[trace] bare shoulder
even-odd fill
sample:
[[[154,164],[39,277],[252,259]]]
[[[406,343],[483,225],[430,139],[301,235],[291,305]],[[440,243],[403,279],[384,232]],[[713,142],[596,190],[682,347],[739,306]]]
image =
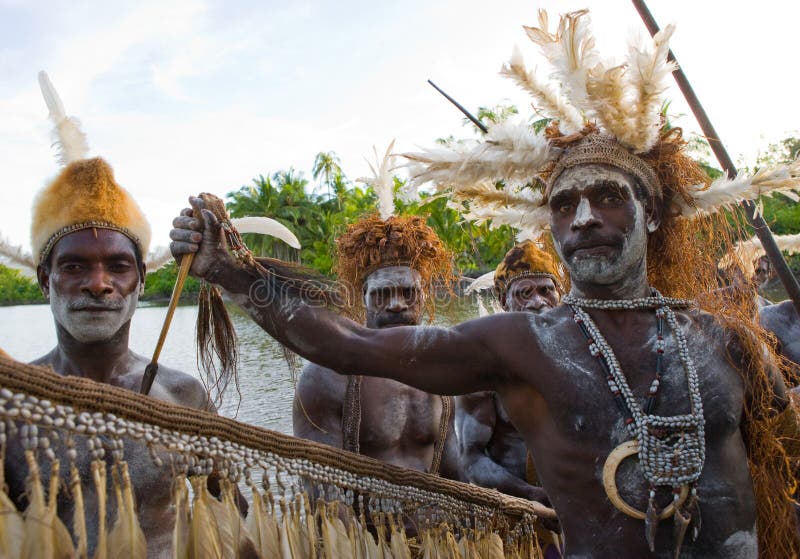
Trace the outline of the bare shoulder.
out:
[[[780,328],[784,328],[798,320],[798,316],[793,304],[789,299],[782,302],[762,307],[759,310],[759,320],[762,326],[767,329],[773,331]]]
[[[210,401],[206,389],[198,378],[181,371],[159,364],[158,371],[154,385],[151,391],[154,397],[158,397],[183,406],[212,411],[216,411]]]
[[[55,355],[56,349],[54,349],[42,356],[28,363],[31,365],[44,366],[48,366],[53,367],[53,356]]]
[[[339,400],[343,400],[348,377],[341,375],[330,369],[319,365],[315,363],[308,363],[304,368],[298,380],[296,390],[296,395],[302,397],[327,398]]]

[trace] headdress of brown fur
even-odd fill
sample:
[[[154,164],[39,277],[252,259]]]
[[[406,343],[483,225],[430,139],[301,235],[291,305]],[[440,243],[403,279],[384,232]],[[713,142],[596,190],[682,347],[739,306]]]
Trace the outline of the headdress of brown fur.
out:
[[[557,260],[552,253],[540,248],[531,240],[525,240],[511,248],[497,267],[494,276],[495,292],[499,300],[504,301],[506,291],[513,280],[521,277],[532,276],[548,277],[552,279],[557,289],[563,293],[563,286],[562,277]]]
[[[45,261],[56,242],[65,235],[78,230],[95,227],[112,229],[123,233],[135,243],[142,257],[147,254],[151,235],[150,225],[132,196],[115,181],[112,168],[101,157],[74,161],[66,166],[56,178],[39,193],[34,203],[31,231],[31,243],[33,252],[39,264]]]
[[[436,285],[450,286],[454,279],[451,254],[421,216],[392,216],[385,220],[375,214],[351,225],[337,241],[337,260],[336,269],[339,280],[350,292],[350,299],[356,309],[362,306],[362,287],[367,276],[379,268],[393,266],[408,266],[420,272],[424,290],[428,295]],[[431,312],[433,297],[428,297],[428,308]]]

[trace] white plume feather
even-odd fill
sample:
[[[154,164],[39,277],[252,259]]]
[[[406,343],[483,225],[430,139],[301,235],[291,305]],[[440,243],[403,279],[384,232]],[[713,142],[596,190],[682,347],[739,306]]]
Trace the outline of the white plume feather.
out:
[[[656,34],[648,46],[633,44],[629,48],[627,76],[632,90],[635,94],[634,110],[630,120],[630,127],[626,133],[620,132],[617,136],[618,141],[636,153],[644,153],[650,150],[658,140],[661,126],[660,110],[663,91],[667,90],[669,77],[677,67],[675,63],[667,60],[669,49],[669,40],[676,28],[670,24]]]
[[[587,79],[587,93],[599,126],[615,137],[623,136],[630,133],[631,125],[631,116],[628,111],[627,105],[629,101],[626,97],[625,66],[616,66],[602,72],[590,75]]]
[[[41,91],[49,111],[49,115],[54,124],[54,142],[58,149],[58,160],[63,167],[71,162],[86,158],[89,149],[86,136],[80,127],[80,121],[76,118],[67,116],[62,102],[57,92],[51,82],[46,72],[40,71],[38,75],[38,79]]]
[[[0,235],[0,257],[7,259],[7,261],[22,268],[27,272],[36,272],[36,264],[32,255],[24,250],[21,246],[12,244],[4,237]]]
[[[290,246],[296,249],[300,249],[301,245],[294,233],[281,223],[272,218],[261,216],[247,216],[249,217],[232,218],[231,223],[237,230],[241,234],[251,233],[267,235],[280,239]]]
[[[724,176],[717,179],[706,189],[697,188],[692,194],[694,205],[688,205],[682,198],[678,200],[681,216],[690,217],[698,214],[711,213],[745,200],[754,200],[761,196],[770,196],[779,193],[798,202],[798,197],[796,193],[800,191],[800,158],[788,165],[761,169],[751,176],[747,175],[743,172],[739,172],[733,180]]]
[[[581,130],[584,124],[582,114],[566,98],[554,90],[550,84],[538,78],[535,72],[527,70],[520,51],[516,46],[508,63],[503,65],[500,72],[502,76],[512,80],[521,88],[533,97],[537,106],[545,115],[559,120],[559,128],[567,135]]]
[[[473,280],[471,284],[465,289],[464,294],[467,295],[472,293],[489,289],[494,287],[494,279],[495,271],[493,270],[485,274],[484,274]]]
[[[586,80],[589,73],[594,71],[600,60],[595,48],[595,40],[590,31],[590,18],[586,9],[565,14],[561,16],[557,30],[553,33],[549,32],[547,13],[543,10],[539,10],[539,28],[524,26],[524,28],[530,39],[539,46],[542,52],[553,67],[552,77],[559,81],[571,103],[586,113],[590,108],[587,104]]]
[[[478,316],[481,317],[489,316],[491,314],[485,305],[483,298],[480,294],[476,297],[476,301],[478,309]]]
[[[394,169],[393,165],[394,155],[392,152],[396,140],[392,140],[384,154],[383,158],[379,158],[376,148],[373,145],[373,150],[375,157],[375,163],[374,167],[368,160],[367,162],[373,174],[373,177],[363,177],[355,180],[360,182],[372,187],[378,196],[378,206],[380,215],[383,220],[387,219],[394,214],[394,178],[392,172]]]
[[[172,261],[173,257],[169,247],[157,247],[149,252],[145,259],[145,266],[148,274],[156,271]]]
[[[742,264],[747,266],[766,253],[760,240],[756,235],[750,239],[738,242],[734,250]],[[789,255],[799,253],[800,251],[800,232],[799,234],[779,235],[774,235],[773,237],[779,249]],[[720,262],[723,267],[731,264],[731,259],[726,257]]]
[[[557,150],[551,147],[547,139],[535,134],[526,121],[517,119],[510,119],[490,126],[483,142],[475,143],[459,143],[444,147],[436,148],[417,153],[407,153],[402,156],[413,162],[409,167],[411,181],[417,184],[431,182],[441,189],[456,185],[472,185],[483,182],[496,182],[503,181],[512,186],[528,184],[554,156]]]

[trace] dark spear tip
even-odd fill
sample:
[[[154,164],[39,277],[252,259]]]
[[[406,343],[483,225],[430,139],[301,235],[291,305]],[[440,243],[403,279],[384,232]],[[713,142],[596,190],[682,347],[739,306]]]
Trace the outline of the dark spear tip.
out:
[[[158,371],[158,362],[152,362],[147,365],[143,375],[140,393],[148,396]]]
[[[465,108],[433,82],[433,81],[429,79],[426,81],[447,99],[455,106],[476,126],[484,133],[488,133],[488,128],[477,118],[474,116]]]

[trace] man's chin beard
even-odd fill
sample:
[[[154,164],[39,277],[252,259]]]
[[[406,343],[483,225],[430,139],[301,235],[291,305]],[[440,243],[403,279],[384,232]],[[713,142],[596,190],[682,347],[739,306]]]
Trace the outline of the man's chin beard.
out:
[[[121,310],[113,316],[106,317],[101,320],[63,319],[59,323],[75,340],[81,343],[87,344],[108,342],[112,340],[116,337],[123,326],[130,321],[130,317]]]
[[[604,256],[588,256],[571,260],[568,264],[569,273],[572,280],[585,283],[590,283],[604,285],[619,281],[621,273],[619,266],[620,257],[610,257]]]

